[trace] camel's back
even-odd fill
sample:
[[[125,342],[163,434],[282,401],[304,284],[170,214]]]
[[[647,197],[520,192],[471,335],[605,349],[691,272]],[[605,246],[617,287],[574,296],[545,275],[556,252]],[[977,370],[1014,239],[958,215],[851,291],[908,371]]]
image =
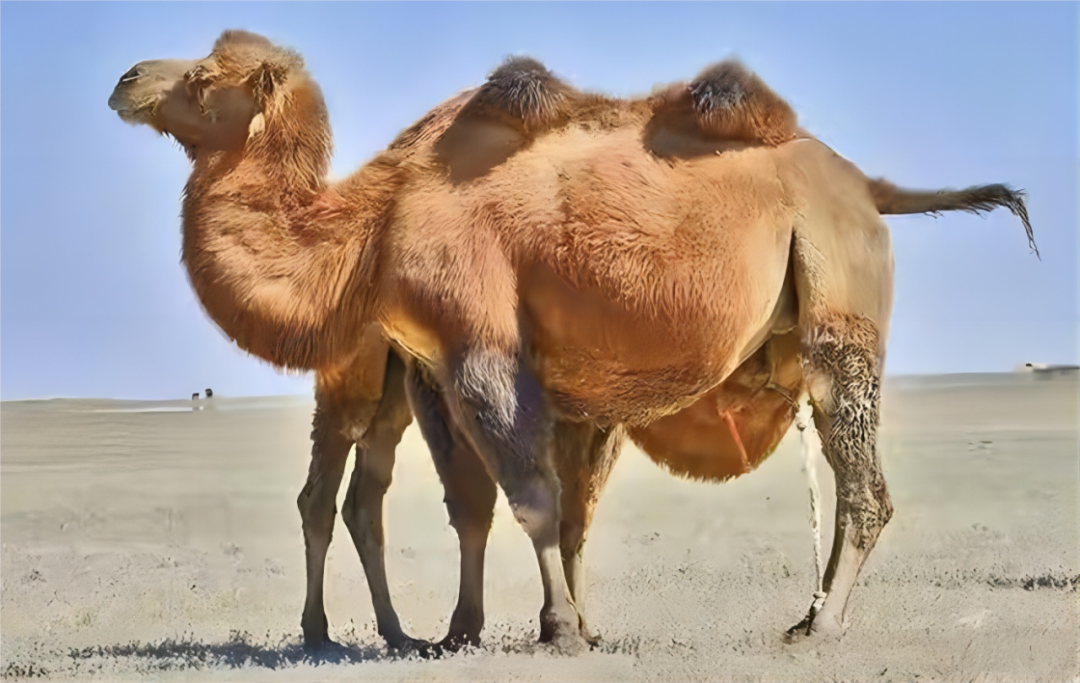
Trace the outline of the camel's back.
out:
[[[685,159],[661,158],[643,148],[638,130],[629,127],[601,133],[573,127],[541,139],[471,188],[475,198],[495,207],[494,224],[514,248],[514,256],[521,264],[542,263],[573,284],[598,287],[613,299],[640,313],[677,315],[685,305],[705,306],[723,291],[730,292],[752,273],[775,270],[781,278],[786,258],[777,259],[777,247],[785,247],[792,217],[769,148],[755,147]]]

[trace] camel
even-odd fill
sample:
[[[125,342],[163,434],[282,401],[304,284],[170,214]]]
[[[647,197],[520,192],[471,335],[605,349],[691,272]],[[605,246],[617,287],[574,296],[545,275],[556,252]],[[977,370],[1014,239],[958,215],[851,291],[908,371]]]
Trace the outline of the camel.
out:
[[[299,501],[308,549],[309,580],[304,633],[321,616],[322,564],[351,426],[362,425],[368,452],[357,462],[344,513],[375,595],[386,588],[381,559],[381,495],[388,483],[395,433],[412,406],[447,490],[448,507],[461,544],[461,588],[448,639],[475,640],[482,625],[482,561],[497,482],[535,548],[544,590],[540,638],[574,650],[583,643],[581,553],[591,513],[626,433],[675,474],[721,480],[750,471],[774,448],[793,420],[798,399],[807,394],[826,457],[838,480],[835,539],[823,582],[824,597],[798,626],[809,638],[838,634],[857,573],[893,512],[874,443],[892,292],[892,252],[882,214],[1008,208],[1020,217],[1034,246],[1021,193],[999,185],[923,194],[871,179],[797,126],[791,109],[754,77],[725,64],[649,98],[619,100],[575,91],[531,60],[510,60],[482,86],[435,110],[345,181],[327,183],[330,139],[327,108],[299,55],[246,32],[226,31],[205,59],[142,61],[122,77],[109,102],[122,118],[176,137],[194,163],[183,201],[183,261],[205,311],[241,348],[280,367],[316,370],[317,409],[311,474]],[[378,611],[390,596],[375,599],[380,629],[398,620]]]

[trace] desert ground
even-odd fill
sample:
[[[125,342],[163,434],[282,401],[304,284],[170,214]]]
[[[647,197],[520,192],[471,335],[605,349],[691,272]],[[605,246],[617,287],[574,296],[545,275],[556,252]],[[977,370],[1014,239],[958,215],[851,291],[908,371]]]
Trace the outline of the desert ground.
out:
[[[535,643],[541,588],[532,547],[500,498],[487,558],[485,645],[432,661],[388,656],[377,633],[361,565],[340,519],[329,556],[326,600],[332,635],[343,647],[312,658],[301,649],[299,621],[304,591],[303,543],[295,500],[306,476],[311,397],[213,398],[194,410],[191,401],[50,400],[2,403],[0,669],[5,679],[116,680],[670,680],[1077,681],[1080,632],[1080,476],[1078,472],[1078,378],[999,374],[890,379],[886,382],[880,449],[896,510],[851,599],[848,632],[837,642],[785,644],[782,633],[805,614],[815,583],[806,476],[795,429],[757,472],[721,486],[671,478],[632,447],[625,450],[599,507],[587,549],[590,626],[602,635],[602,644],[582,656],[562,657]],[[414,424],[403,439],[388,500],[388,572],[396,605],[410,634],[435,640],[444,634],[457,592],[457,544],[427,450]],[[826,538],[828,548],[832,511],[830,470],[820,462]]]

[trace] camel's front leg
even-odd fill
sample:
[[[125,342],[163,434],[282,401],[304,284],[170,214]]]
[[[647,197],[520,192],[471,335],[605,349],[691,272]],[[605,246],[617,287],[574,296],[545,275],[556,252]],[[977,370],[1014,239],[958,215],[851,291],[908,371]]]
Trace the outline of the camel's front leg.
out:
[[[460,355],[440,380],[457,424],[466,431],[505,493],[516,518],[532,540],[539,564],[544,593],[544,602],[540,617],[541,640],[571,650],[579,649],[586,644],[579,631],[579,617],[568,588],[561,558],[559,532],[559,484],[551,459],[551,420],[539,383],[519,362],[517,355],[473,348]]]
[[[329,642],[323,599],[324,572],[326,555],[331,541],[336,514],[335,501],[352,441],[343,435],[340,411],[327,401],[319,400],[316,407],[312,435],[313,447],[308,479],[297,500],[305,541],[307,584],[305,605],[301,622],[305,647],[318,648]]]
[[[823,452],[835,474],[837,499],[833,548],[824,574],[823,589],[826,595],[822,605],[791,631],[815,635],[838,635],[842,633],[846,605],[860,569],[893,511],[876,448],[876,436],[879,418],[881,365],[877,327],[868,319],[851,316],[844,316],[809,329],[804,348],[804,366],[814,408],[814,422],[821,436]]]
[[[378,409],[364,435],[363,442],[357,442],[356,464],[350,481],[342,515],[360,557],[367,579],[376,616],[377,629],[391,649],[426,649],[427,643],[410,638],[402,631],[398,617],[392,603],[385,570],[383,512],[384,496],[391,483],[396,447],[411,420],[404,384],[406,368],[396,354],[391,353],[387,364],[383,395]]]
[[[603,430],[590,422],[572,422],[561,420],[556,423],[554,433],[555,440],[554,457],[562,487],[561,502],[560,541],[563,565],[569,589],[580,617],[581,634],[592,644],[600,639],[588,630],[584,617],[586,585],[583,557],[585,543],[595,508],[625,441],[626,433],[620,426]]]
[[[440,644],[444,649],[457,650],[463,645],[479,645],[484,621],[483,589],[485,552],[497,495],[496,486],[480,458],[468,440],[454,424],[444,400],[432,378],[412,362],[409,366],[407,384],[410,405],[432,454],[433,461],[445,491],[445,501],[451,524],[458,533],[460,552],[460,572],[458,601],[452,616],[448,633]]]

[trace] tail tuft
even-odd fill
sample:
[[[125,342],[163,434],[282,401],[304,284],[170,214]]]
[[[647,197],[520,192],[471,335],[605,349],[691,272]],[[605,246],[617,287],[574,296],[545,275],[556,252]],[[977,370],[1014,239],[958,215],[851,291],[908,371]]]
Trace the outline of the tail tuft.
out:
[[[962,210],[977,214],[988,212],[1000,207],[1006,208],[1021,220],[1029,242],[1029,246],[1038,258],[1041,259],[1034,237],[1025,201],[1026,193],[1022,190],[1015,190],[1004,184],[994,184],[983,186],[976,186],[959,192],[967,197],[967,205]]]
[[[1005,207],[1022,221],[1032,252],[1041,260],[1026,207],[1024,190],[1015,190],[1004,184],[996,184],[969,187],[963,190],[943,190],[935,192],[907,190],[899,188],[884,179],[871,180],[869,189],[880,214],[905,214],[924,213],[939,214],[946,211],[963,211],[978,214]]]

